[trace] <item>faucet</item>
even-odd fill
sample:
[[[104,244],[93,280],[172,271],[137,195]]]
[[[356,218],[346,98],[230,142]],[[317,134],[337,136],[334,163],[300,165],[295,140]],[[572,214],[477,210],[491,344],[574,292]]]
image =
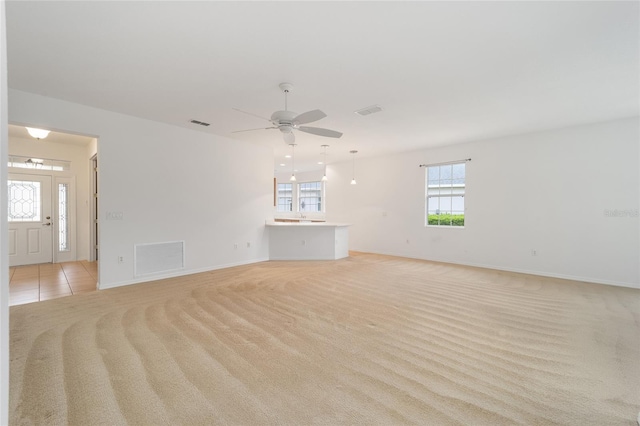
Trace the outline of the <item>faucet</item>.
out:
[[[306,217],[301,211],[300,213],[300,217],[301,219],[305,219]]]

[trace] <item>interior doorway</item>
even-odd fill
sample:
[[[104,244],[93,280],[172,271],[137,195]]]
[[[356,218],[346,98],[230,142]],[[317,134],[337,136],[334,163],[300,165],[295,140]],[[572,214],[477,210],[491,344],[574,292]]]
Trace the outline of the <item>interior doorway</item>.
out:
[[[97,172],[91,165],[97,163],[97,138],[52,131],[45,137],[37,138],[30,136],[25,127],[9,124],[8,168],[10,188],[13,184],[13,200],[11,190],[9,196],[9,249],[11,266],[48,263],[96,260],[98,241],[93,236],[97,214],[96,202]],[[37,190],[40,200],[35,200]]]

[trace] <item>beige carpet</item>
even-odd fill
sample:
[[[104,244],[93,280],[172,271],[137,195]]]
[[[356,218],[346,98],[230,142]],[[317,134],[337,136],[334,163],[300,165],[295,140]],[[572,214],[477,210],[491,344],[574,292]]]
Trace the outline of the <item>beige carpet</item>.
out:
[[[633,425],[640,409],[640,290],[620,288],[368,254],[358,254],[345,260],[322,262],[268,262],[20,306],[11,307],[10,424],[135,425],[169,424],[294,425],[397,425],[401,424],[454,425]]]

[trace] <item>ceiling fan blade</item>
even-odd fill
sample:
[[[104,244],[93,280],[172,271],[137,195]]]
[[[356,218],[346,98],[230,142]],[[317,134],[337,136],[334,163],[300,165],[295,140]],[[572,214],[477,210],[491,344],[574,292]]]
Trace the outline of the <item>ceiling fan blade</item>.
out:
[[[296,143],[295,142],[295,136],[293,132],[289,132],[287,133],[283,133],[283,136],[285,143],[290,144]]]
[[[302,126],[297,129],[300,131],[326,137],[340,138],[343,134],[340,132],[328,129],[322,128]]]
[[[314,122],[326,117],[326,114],[320,110],[313,110],[300,114],[293,119],[293,122],[297,124],[304,124]]]
[[[243,130],[233,131],[230,133],[237,133],[251,131],[260,130],[273,129],[277,129],[277,127],[269,127],[265,128],[259,128],[249,129]]]
[[[232,108],[233,110],[249,115],[265,120],[271,122],[271,120],[267,118],[260,116],[259,115],[236,108]]]

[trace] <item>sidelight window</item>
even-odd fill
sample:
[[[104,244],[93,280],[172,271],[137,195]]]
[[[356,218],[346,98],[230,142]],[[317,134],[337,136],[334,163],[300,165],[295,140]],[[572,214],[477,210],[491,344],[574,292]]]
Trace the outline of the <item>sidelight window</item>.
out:
[[[58,186],[58,243],[60,252],[70,251],[69,236],[69,185],[66,183],[60,183]]]

